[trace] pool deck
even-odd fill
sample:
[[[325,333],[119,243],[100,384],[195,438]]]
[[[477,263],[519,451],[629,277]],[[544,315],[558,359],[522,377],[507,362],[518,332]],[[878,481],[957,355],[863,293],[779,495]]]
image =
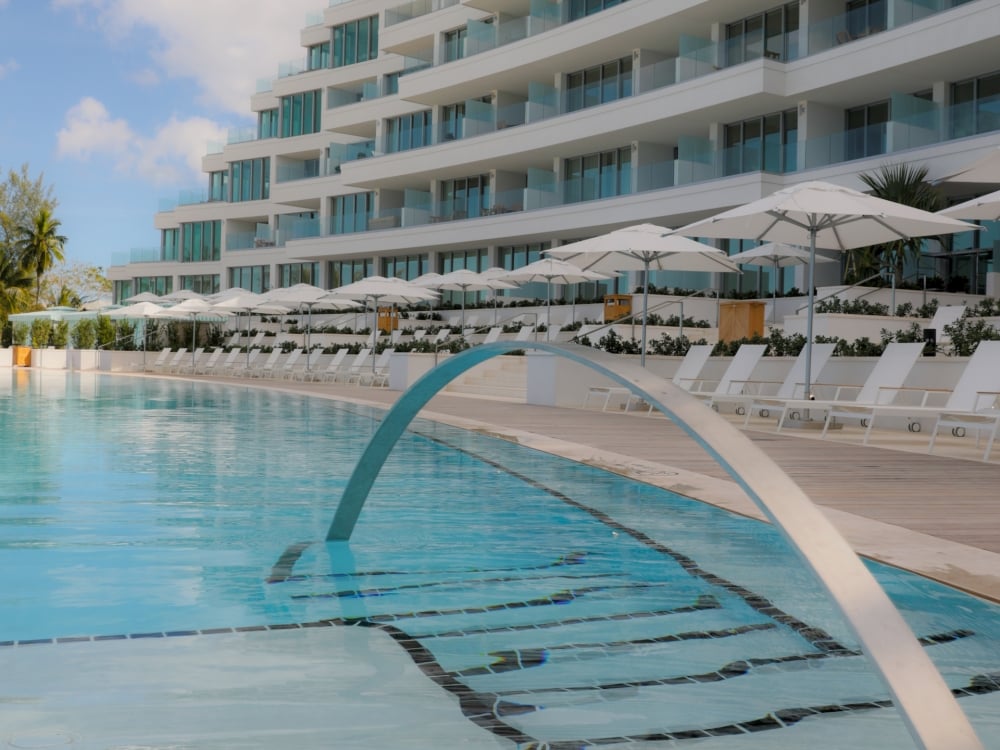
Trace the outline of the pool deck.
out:
[[[911,570],[998,602],[1000,596],[1000,447],[988,463],[976,460],[975,440],[943,439],[935,456],[926,454],[927,436],[876,429],[871,446],[862,446],[859,429],[846,429],[834,439],[820,440],[816,434],[797,430],[778,435],[761,420],[747,429],[734,417],[732,422],[798,483],[828,516],[858,553]],[[759,518],[758,510],[718,464],[674,424],[659,415],[538,406],[498,398],[437,395],[420,416],[506,439],[618,473]],[[401,394],[397,391],[353,385],[213,378],[217,381],[252,387],[267,387],[389,408]]]

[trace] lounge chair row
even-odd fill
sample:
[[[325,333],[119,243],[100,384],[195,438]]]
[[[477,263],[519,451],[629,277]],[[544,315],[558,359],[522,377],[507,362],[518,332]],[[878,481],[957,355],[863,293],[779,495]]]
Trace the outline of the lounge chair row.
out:
[[[820,436],[826,438],[830,430],[855,421],[865,429],[863,443],[869,445],[875,425],[891,419],[905,423],[909,432],[920,433],[923,423],[933,419],[927,450],[932,453],[941,430],[949,430],[956,438],[973,434],[987,461],[1000,431],[1000,341],[984,341],[979,344],[952,390],[907,387],[907,379],[923,352],[924,343],[890,343],[865,381],[858,386],[822,382],[822,375],[833,354],[834,344],[813,344],[811,371],[818,374],[821,382],[813,383],[813,394],[829,393],[829,398],[805,399],[805,350],[796,359],[784,380],[776,382],[751,379],[766,349],[764,345],[742,345],[718,380],[711,381],[699,378],[712,347],[691,347],[672,381],[716,410],[729,409],[744,417],[744,426],[749,426],[751,417],[774,418],[778,433],[796,422],[821,425]],[[626,398],[626,411],[634,398],[628,388],[596,386],[590,388],[583,406],[601,397],[605,411],[614,397]]]
[[[148,371],[169,374],[185,374],[287,379],[315,382],[336,382],[355,383],[374,386],[384,386],[388,384],[390,358],[395,350],[389,347],[373,358],[371,349],[367,348],[350,357],[348,348],[340,348],[323,367],[318,367],[323,353],[320,349],[313,350],[307,357],[304,349],[294,349],[286,354],[277,349],[265,355],[258,347],[245,352],[239,349],[224,353],[221,347],[207,354],[200,348],[191,353],[186,348],[174,352],[169,349],[162,350],[155,360],[146,367]]]

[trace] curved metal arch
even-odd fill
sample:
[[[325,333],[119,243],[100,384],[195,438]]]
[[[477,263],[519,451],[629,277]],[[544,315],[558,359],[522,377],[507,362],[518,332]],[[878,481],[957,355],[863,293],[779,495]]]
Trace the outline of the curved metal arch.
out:
[[[558,355],[593,369],[646,400],[684,430],[722,466],[781,533],[817,578],[847,621],[865,653],[888,688],[917,747],[929,750],[982,750],[981,743],[947,685],[891,601],[827,517],[773,460],[726,420],[671,383],[603,351],[575,345],[509,341],[480,345],[449,358],[417,381],[387,413],[363,453],[348,482],[327,535],[327,541],[348,540],[370,490],[392,448],[412,420],[434,395],[461,373],[490,358],[513,350],[532,349]]]

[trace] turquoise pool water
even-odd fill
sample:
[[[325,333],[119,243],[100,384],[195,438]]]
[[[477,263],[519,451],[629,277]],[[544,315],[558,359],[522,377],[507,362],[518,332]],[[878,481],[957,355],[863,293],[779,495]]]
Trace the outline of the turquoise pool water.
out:
[[[322,542],[338,496],[380,415],[364,407],[241,387],[107,376],[16,371],[0,374],[0,571],[0,675],[35,661],[55,674],[60,657],[128,660],[124,644],[161,644],[183,661],[185,650],[227,648],[233,637],[276,639],[307,630],[314,649],[347,628],[362,628],[395,644],[396,658],[418,668],[422,694],[452,711],[462,725],[451,743],[422,744],[423,725],[392,706],[372,682],[372,709],[382,720],[366,725],[357,747],[511,747],[563,749],[589,747],[793,748],[912,747],[900,721],[845,627],[773,528],[646,485],[476,434],[422,421],[400,442],[377,482],[350,544]],[[870,564],[956,693],[988,748],[1000,748],[1000,607],[893,568]],[[22,695],[10,684],[0,689],[0,727],[11,717],[31,730],[7,737],[8,746],[125,747],[87,739],[100,730],[64,722],[39,745],[39,718],[25,719]],[[263,728],[234,740],[174,741],[173,747],[278,747]],[[326,699],[339,701],[335,678]]]

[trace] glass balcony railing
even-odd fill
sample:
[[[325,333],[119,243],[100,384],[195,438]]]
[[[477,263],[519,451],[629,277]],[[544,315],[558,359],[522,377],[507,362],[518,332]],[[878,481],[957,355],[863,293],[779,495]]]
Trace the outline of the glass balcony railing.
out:
[[[385,10],[385,26],[387,27],[413,19],[458,4],[460,0],[414,0],[389,9]]]

